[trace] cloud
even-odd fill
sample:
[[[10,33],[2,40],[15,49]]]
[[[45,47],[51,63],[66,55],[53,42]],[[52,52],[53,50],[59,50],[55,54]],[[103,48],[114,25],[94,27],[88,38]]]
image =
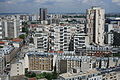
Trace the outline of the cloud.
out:
[[[24,2],[28,0],[0,0],[0,3],[13,4],[19,3],[20,2]]]
[[[112,0],[112,2],[120,2],[120,0]]]
[[[52,3],[64,3],[68,2],[69,3],[75,0],[34,0],[35,3],[40,3],[38,4],[42,3],[41,4],[49,2]]]
[[[99,4],[103,2],[103,0],[0,0],[0,2],[4,3],[3,2],[8,4],[16,4],[16,3],[20,3],[20,2],[31,2],[31,3],[45,4],[49,2],[51,5],[52,3],[56,3],[56,4],[59,3],[59,4],[63,4],[64,3],[65,5],[68,5],[72,3],[82,3],[87,5],[88,4],[88,5],[94,5],[94,4],[98,4],[99,3]],[[118,1],[118,0],[115,0],[115,1]],[[101,2],[99,3],[99,2]]]
[[[112,0],[112,2],[117,3],[115,4],[120,5],[120,0]]]
[[[83,4],[94,5],[103,5],[104,4],[104,0],[80,0]]]
[[[11,12],[9,11],[14,12],[26,12],[30,13],[28,12],[32,13],[30,12],[34,13],[38,12],[39,8],[42,7],[48,8],[49,12],[62,12],[60,13],[65,12],[85,12],[86,10],[87,9],[91,7],[92,6],[101,6],[101,7],[106,9],[106,11],[113,11],[120,12],[120,8],[119,3],[120,5],[120,0],[0,0],[0,12],[9,12],[7,11]]]

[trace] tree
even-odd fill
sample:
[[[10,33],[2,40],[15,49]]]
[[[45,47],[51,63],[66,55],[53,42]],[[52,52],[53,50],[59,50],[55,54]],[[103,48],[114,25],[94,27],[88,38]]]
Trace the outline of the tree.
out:
[[[36,75],[33,71],[30,77],[36,77]]]
[[[57,79],[58,75],[56,72],[50,73],[43,72],[43,73],[37,75],[36,78],[38,79],[45,78],[49,80],[56,79]]]
[[[18,36],[20,37],[18,38],[25,39],[26,35],[24,34]]]
[[[0,48],[3,48],[3,46],[0,46]]]
[[[42,74],[39,74],[35,76],[37,77],[35,78],[40,79],[44,78],[46,77]]]
[[[33,72],[28,72],[24,74],[26,75],[25,76],[29,78],[36,77],[36,74]]]
[[[53,74],[51,73],[47,73],[45,76],[46,79],[51,80],[53,79]]]
[[[55,72],[51,73],[53,74],[53,79],[57,79],[58,75],[59,74]]]
[[[28,34],[28,30],[29,32],[28,27],[28,23],[26,22],[22,22],[22,25],[25,27],[22,27],[22,32],[26,32],[24,33]]]
[[[22,30],[23,33],[24,31],[27,35],[28,31],[28,28],[27,27],[23,27]]]
[[[44,72],[42,73],[37,75],[36,78],[39,79],[45,78],[46,74],[46,72]]]

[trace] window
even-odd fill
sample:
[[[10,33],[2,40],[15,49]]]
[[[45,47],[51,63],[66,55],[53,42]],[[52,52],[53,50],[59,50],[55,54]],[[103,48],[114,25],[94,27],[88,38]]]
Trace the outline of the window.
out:
[[[19,69],[19,67],[16,68]]]
[[[60,29],[60,31],[63,31],[63,29]]]
[[[67,29],[67,27],[64,27],[64,29]]]
[[[82,79],[85,79],[85,76],[82,76]]]
[[[63,39],[60,39],[60,41],[63,41]]]

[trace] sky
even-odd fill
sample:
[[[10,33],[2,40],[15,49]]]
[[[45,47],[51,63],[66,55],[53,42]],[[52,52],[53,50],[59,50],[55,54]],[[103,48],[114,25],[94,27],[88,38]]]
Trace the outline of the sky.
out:
[[[120,13],[120,0],[0,0],[0,13],[37,13],[39,12],[39,8],[48,8],[48,12],[51,13],[85,13],[86,11],[86,9],[90,8],[92,6],[100,6],[105,9],[106,13]]]

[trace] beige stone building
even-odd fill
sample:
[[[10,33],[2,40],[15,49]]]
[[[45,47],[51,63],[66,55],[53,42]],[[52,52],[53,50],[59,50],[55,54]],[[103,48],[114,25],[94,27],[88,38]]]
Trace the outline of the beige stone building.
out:
[[[89,37],[89,41],[90,43],[94,43],[102,46],[103,44],[104,46],[104,29],[105,17],[104,13],[105,15],[105,10],[100,7],[93,7],[87,10],[87,24],[88,32],[87,32]]]
[[[53,55],[51,55],[43,53],[36,52],[32,52],[27,54],[28,60],[28,70],[31,71],[52,71],[53,69]]]

